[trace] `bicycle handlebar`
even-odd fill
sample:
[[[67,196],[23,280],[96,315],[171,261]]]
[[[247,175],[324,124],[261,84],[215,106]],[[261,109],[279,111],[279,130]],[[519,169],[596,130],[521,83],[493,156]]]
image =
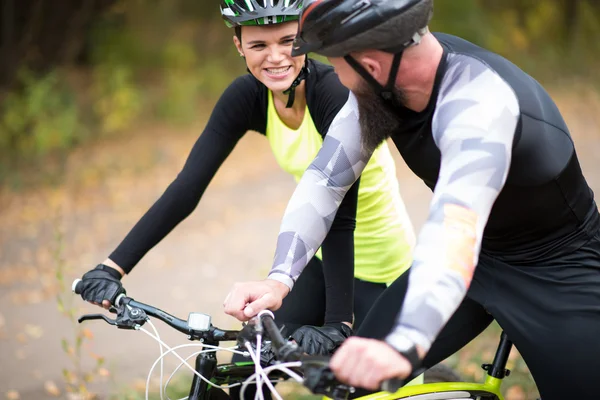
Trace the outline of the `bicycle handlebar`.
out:
[[[346,391],[352,391],[350,387],[338,381],[329,367],[330,356],[325,356],[303,355],[296,345],[291,342],[284,339],[281,334],[275,323],[271,313],[264,314],[259,314],[260,320],[271,339],[272,346],[276,353],[277,357],[280,361],[294,361],[298,360],[302,361],[303,367],[305,374],[305,385],[315,393],[319,393],[324,389],[328,393],[322,393],[334,398],[339,398],[334,394]],[[396,392],[410,380],[424,372],[424,369],[413,372],[407,379],[394,378],[386,380],[380,385],[380,390],[392,393]]]
[[[240,331],[234,330],[222,330],[213,326],[210,322],[210,316],[202,313],[190,313],[187,321],[183,320],[150,305],[142,303],[124,295],[119,295],[115,302],[118,316],[114,321],[102,314],[92,314],[84,315],[78,319],[80,323],[86,320],[103,319],[108,323],[122,329],[133,329],[144,324],[148,315],[160,320],[175,329],[187,335],[190,340],[202,340],[208,342],[231,341],[236,341]],[[75,294],[81,294],[81,279],[76,279],[72,285],[72,289]]]
[[[269,312],[262,312],[258,314],[257,323],[253,328],[249,324],[240,331],[221,330],[211,325],[209,315],[191,312],[187,322],[150,305],[138,302],[122,294],[117,297],[115,304],[119,312],[116,320],[111,320],[102,314],[86,315],[79,318],[79,322],[94,319],[102,319],[111,324],[123,329],[133,329],[137,326],[143,325],[148,315],[159,319],[180,332],[187,334],[190,340],[200,340],[216,342],[221,341],[250,340],[264,328],[271,340],[272,348],[278,360],[283,362],[292,361],[301,361],[305,379],[304,385],[315,393],[327,395],[333,398],[346,398],[354,389],[338,381],[329,367],[329,356],[304,355],[295,343],[284,338],[274,321],[273,314]],[[384,381],[381,385],[381,390],[394,393],[411,379],[421,374],[425,370],[416,370],[406,380],[395,378]],[[81,279],[76,279],[72,285],[72,291],[76,294],[81,294]]]

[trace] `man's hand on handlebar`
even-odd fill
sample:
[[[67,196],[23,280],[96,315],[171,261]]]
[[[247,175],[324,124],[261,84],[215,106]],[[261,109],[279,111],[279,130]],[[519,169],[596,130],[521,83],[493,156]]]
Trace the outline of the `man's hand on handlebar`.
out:
[[[255,316],[261,311],[266,310],[276,310],[281,306],[283,298],[288,294],[290,289],[284,284],[274,280],[267,279],[262,281],[244,282],[235,284],[227,296],[223,304],[225,312],[241,321],[246,321]]]
[[[389,379],[396,378],[406,379],[412,371],[411,363],[392,347],[383,341],[354,337],[350,337],[340,347],[333,356],[330,363],[330,368],[339,380],[350,385],[371,390],[379,390],[383,382]]]
[[[117,296],[126,292],[120,281],[124,273],[122,269],[117,266],[106,262],[97,266],[83,275],[77,292],[80,293],[83,299],[93,304],[101,306],[108,310],[113,305]]]

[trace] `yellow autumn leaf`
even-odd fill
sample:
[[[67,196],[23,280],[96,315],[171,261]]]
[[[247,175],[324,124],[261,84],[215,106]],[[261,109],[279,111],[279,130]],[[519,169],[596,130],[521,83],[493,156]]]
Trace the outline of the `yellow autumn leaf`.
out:
[[[19,393],[18,392],[14,390],[11,390],[6,393],[6,398],[9,400],[18,400],[21,398]]]
[[[138,391],[141,391],[145,390],[146,386],[146,381],[144,380],[138,379],[137,378],[133,384],[133,388]]]
[[[82,329],[81,333],[85,338],[89,339],[93,339],[93,334],[91,330],[87,328],[83,328],[85,329]]]
[[[19,333],[16,335],[16,339],[19,343],[24,344],[27,342],[27,338],[25,334],[23,333]]]
[[[52,381],[46,381],[44,384],[44,388],[46,392],[47,393],[52,396],[57,397],[60,395],[60,391],[56,384]]]
[[[43,330],[41,326],[31,324],[27,324],[24,328],[25,333],[30,337],[34,339],[38,339],[42,337],[43,335]]]

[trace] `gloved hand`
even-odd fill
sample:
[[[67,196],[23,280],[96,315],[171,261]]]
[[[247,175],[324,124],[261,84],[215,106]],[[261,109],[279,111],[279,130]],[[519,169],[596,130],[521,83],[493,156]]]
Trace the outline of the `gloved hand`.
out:
[[[311,355],[331,355],[342,343],[346,339],[354,333],[351,328],[345,324],[341,323],[329,323],[321,327],[306,325],[299,328],[291,335],[291,339],[295,340],[304,352]]]
[[[121,283],[121,273],[115,269],[102,264],[100,264],[94,268],[83,275],[81,283],[81,295],[84,300],[101,305],[105,299],[112,305],[119,294],[125,294],[126,292]],[[104,305],[107,306],[106,302]]]

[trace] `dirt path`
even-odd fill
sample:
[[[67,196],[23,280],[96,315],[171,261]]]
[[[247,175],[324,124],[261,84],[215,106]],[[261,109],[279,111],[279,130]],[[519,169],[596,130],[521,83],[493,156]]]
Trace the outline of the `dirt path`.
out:
[[[70,172],[61,187],[5,196],[1,199],[0,260],[0,397],[13,390],[23,399],[51,399],[52,383],[63,393],[62,368],[73,368],[61,347],[61,337],[71,338],[73,331],[68,321],[57,312],[55,272],[60,256],[66,260],[69,282],[106,257],[141,215],[162,192],[178,171],[195,139],[193,131],[175,133],[155,128],[128,140],[79,151],[70,158]],[[213,314],[213,323],[226,328],[237,326],[235,322],[221,313],[222,299],[234,281],[261,278],[269,268],[281,216],[294,185],[292,180],[277,167],[263,137],[249,133],[240,143],[210,186],[197,210],[146,256],[125,282],[129,294],[140,301],[148,302],[183,318],[190,310]],[[88,326],[94,337],[88,351],[104,356],[111,375],[92,386],[104,393],[117,387],[143,382],[158,353],[158,346],[140,332],[121,331],[99,323]],[[600,101],[582,108],[574,96],[565,98],[559,105],[568,117],[588,181],[597,193],[600,189]],[[426,215],[430,192],[406,168],[396,154],[402,193],[416,228],[421,225]],[[172,345],[186,343],[185,338],[158,325],[159,331],[166,342]],[[97,312],[95,308],[76,302],[83,312]],[[60,245],[63,249],[59,258],[55,251]]]

